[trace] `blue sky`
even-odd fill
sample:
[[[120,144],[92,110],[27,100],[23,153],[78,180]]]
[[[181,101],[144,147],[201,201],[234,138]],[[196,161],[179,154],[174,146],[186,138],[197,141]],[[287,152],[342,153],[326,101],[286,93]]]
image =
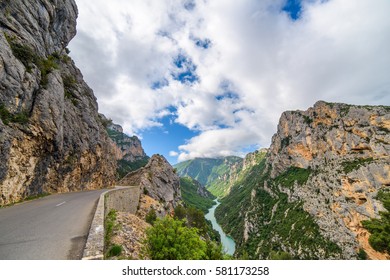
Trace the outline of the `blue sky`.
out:
[[[355,104],[390,105],[390,55],[388,51],[390,40],[390,22],[387,12],[390,8],[390,0],[357,0],[353,1],[333,0],[247,0],[243,1],[227,0],[180,0],[176,1],[162,0],[111,0],[76,0],[79,11],[77,34],[70,44],[71,55],[97,97],[100,111],[123,127],[127,134],[140,136],[145,151],[150,155],[156,153],[163,154],[172,163],[198,157],[242,156],[246,153],[262,147],[268,147],[282,112],[288,110],[305,110],[319,100]]]

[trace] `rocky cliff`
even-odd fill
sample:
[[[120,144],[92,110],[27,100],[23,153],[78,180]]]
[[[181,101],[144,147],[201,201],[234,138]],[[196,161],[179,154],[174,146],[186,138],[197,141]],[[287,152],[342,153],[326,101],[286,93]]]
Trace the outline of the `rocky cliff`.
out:
[[[277,132],[273,137],[271,146],[265,158],[258,161],[232,189],[231,193],[217,210],[217,218],[238,243],[238,254],[248,253],[251,258],[279,258],[286,257],[310,259],[352,259],[364,256],[373,259],[388,259],[389,255],[385,251],[379,252],[373,249],[368,240],[370,234],[363,225],[365,221],[380,217],[380,212],[386,210],[377,194],[389,191],[390,181],[390,108],[385,106],[356,106],[322,102],[318,102],[306,111],[294,111],[282,113]],[[240,226],[235,226],[232,220]]]
[[[10,203],[31,195],[47,192],[61,192],[108,187],[114,183],[116,164],[107,134],[98,113],[98,105],[92,91],[84,81],[82,75],[68,55],[67,45],[76,33],[77,8],[74,1],[44,0],[37,1],[17,0],[15,1],[1,1],[0,6],[0,142],[0,205]]]
[[[139,169],[128,174],[119,181],[119,185],[126,186],[140,186],[143,194],[153,199],[159,205],[163,206],[163,210],[160,209],[161,216],[172,212],[175,207],[181,202],[181,198],[180,179],[173,168],[162,155],[153,155],[146,166]]]
[[[119,125],[111,123],[107,128],[109,136],[113,142],[113,145],[117,162],[117,178],[120,179],[122,178],[130,172],[138,169],[145,166],[148,162],[149,158],[144,151],[140,140],[135,136],[130,137],[123,132],[123,128]]]

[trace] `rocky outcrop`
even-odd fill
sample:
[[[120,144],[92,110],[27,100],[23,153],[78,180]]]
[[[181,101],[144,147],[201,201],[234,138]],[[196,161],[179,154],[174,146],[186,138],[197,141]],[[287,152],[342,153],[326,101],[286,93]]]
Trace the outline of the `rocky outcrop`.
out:
[[[181,199],[180,179],[173,168],[162,155],[153,155],[146,166],[136,171],[130,173],[119,181],[119,185],[126,186],[140,186],[143,193],[160,202],[164,207],[167,213],[171,213],[176,206],[180,203]]]
[[[360,158],[388,159],[390,147],[390,106],[357,106],[319,101],[314,106],[306,111],[289,111],[282,114],[278,127],[277,132],[273,137],[267,161],[272,167],[271,177],[275,177],[286,170],[291,166],[306,168],[310,167],[314,169],[320,166],[324,160],[335,160],[339,159],[345,161]]]
[[[98,113],[98,105],[92,91],[84,81],[82,75],[68,55],[67,45],[76,33],[76,25],[77,9],[74,1],[37,1],[15,0],[17,1],[1,1],[0,26],[0,142],[0,205],[17,201],[27,196],[47,192],[63,192],[108,187],[114,184],[116,164],[107,134]]]

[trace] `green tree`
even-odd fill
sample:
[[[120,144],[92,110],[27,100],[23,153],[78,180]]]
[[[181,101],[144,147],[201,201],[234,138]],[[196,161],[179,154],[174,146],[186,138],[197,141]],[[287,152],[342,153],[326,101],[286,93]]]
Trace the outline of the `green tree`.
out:
[[[187,213],[186,208],[181,205],[178,205],[174,210],[174,217],[179,220],[182,220],[186,218]]]
[[[205,241],[201,240],[196,228],[189,228],[185,226],[184,221],[172,219],[171,217],[164,217],[166,218],[156,220],[153,227],[149,228],[146,233],[146,238],[143,243],[144,246],[142,250],[143,255],[153,260],[197,260],[206,259],[206,253],[207,247]]]

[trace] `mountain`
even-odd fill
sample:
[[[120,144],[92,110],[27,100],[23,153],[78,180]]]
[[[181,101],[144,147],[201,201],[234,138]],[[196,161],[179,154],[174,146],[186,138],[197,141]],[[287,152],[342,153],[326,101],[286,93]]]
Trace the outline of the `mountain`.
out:
[[[276,259],[285,258],[308,259],[354,259],[358,258],[389,259],[389,225],[390,195],[389,191],[390,181],[390,106],[356,106],[344,104],[328,103],[320,101],[306,111],[291,111],[283,113],[267,154],[258,158],[245,174],[239,178],[216,211],[217,219],[227,233],[235,239],[237,247],[236,256],[248,256],[253,259]]]
[[[119,180],[123,177],[130,172],[138,169],[145,166],[148,162],[149,158],[144,151],[140,140],[135,136],[130,137],[123,132],[123,128],[119,125],[111,123],[107,126],[107,131],[109,136],[113,142],[117,163],[117,177]]]
[[[182,196],[183,200],[187,206],[194,207],[201,210],[205,213],[207,213],[209,208],[211,208],[215,203],[213,200],[216,198],[203,186],[198,182],[190,177],[186,176],[180,178],[180,184]]]
[[[188,176],[196,180],[204,186],[214,195],[219,197],[223,197],[229,192],[231,183],[235,180],[236,176],[241,170],[243,167],[243,159],[235,156],[228,156],[230,157],[218,158],[198,158],[179,163],[174,166],[176,169],[179,176],[183,177]]]
[[[1,1],[0,26],[0,158],[0,205],[11,203],[33,195],[44,193],[64,192],[107,187],[114,185],[116,165],[114,153],[102,119],[98,113],[98,105],[92,91],[84,81],[81,73],[69,56],[67,46],[76,33],[77,8],[74,1],[28,1],[16,0],[14,1]]]

